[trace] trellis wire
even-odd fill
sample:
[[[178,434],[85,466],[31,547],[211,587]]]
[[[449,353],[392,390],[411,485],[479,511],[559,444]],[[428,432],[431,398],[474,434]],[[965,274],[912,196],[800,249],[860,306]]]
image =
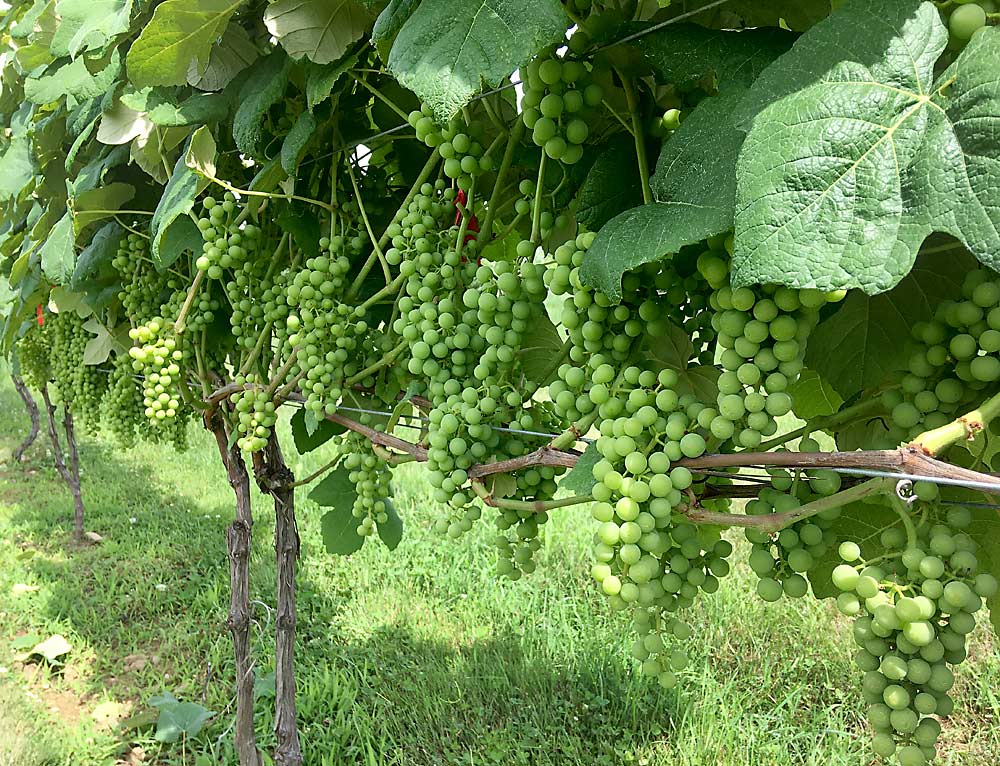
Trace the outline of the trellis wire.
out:
[[[960,487],[969,489],[996,490],[999,486],[995,483],[885,471],[874,469],[852,468],[825,468],[842,475],[927,482],[935,484]],[[706,476],[731,479],[760,484],[770,483],[770,479],[760,475],[746,474],[709,469],[690,468],[691,473]],[[491,426],[495,431],[551,439],[557,438],[561,435],[500,426]],[[337,411],[391,418],[394,413],[390,411],[344,406],[338,406]],[[418,428],[431,421],[427,417],[415,415],[404,415],[399,418],[403,427]],[[958,501],[942,501],[946,504],[974,507],[1000,509],[1000,504],[966,502]],[[580,436],[577,440],[589,445],[597,442],[594,438]],[[300,408],[305,407],[303,402],[288,401],[287,404]],[[145,380],[145,376],[133,375],[134,380]],[[112,372],[104,368],[97,368],[101,371]],[[804,476],[799,477],[808,480],[812,477]],[[402,422],[404,417],[408,422]]]

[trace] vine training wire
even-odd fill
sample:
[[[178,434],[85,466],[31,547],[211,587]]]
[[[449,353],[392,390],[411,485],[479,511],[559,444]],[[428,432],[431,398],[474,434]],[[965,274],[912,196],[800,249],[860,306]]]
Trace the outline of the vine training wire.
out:
[[[997,484],[969,480],[858,468],[836,468],[824,468],[842,475],[861,477],[880,478],[925,482],[977,490],[997,490]],[[722,478],[729,478],[750,483],[763,484],[770,483],[770,478],[759,474],[747,474],[709,469],[691,468],[691,472],[700,475]],[[559,438],[560,434],[498,426],[492,428],[501,432],[551,439]],[[391,411],[345,406],[338,406],[337,411],[391,418],[395,413]],[[419,429],[425,423],[430,422],[428,417],[417,415],[397,416],[399,426]],[[995,509],[1000,509],[1000,504],[957,501],[944,501],[944,504]],[[576,440],[589,445],[596,443],[596,439],[581,436]],[[286,404],[301,409],[305,408],[303,402],[287,401]],[[133,375],[134,379],[138,381],[146,380],[145,376]],[[106,368],[97,368],[103,372],[112,372]],[[810,480],[807,475],[803,474],[799,478]],[[744,466],[751,469],[756,466]]]

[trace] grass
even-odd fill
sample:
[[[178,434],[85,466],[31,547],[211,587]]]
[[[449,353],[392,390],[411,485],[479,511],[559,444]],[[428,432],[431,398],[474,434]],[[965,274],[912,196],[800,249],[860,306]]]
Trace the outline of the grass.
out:
[[[431,528],[437,512],[420,469],[404,465],[396,474],[396,503],[407,525],[404,541],[394,554],[373,543],[349,560],[325,555],[319,539],[319,511],[300,491],[299,524],[303,539],[297,664],[301,731],[308,765],[448,766],[854,766],[871,763],[848,624],[826,604],[807,599],[771,608],[750,595],[751,580],[744,565],[692,610],[691,663],[676,691],[667,692],[641,678],[628,658],[629,632],[622,618],[609,612],[588,577],[590,524],[585,508],[558,512],[547,530],[538,573],[517,583],[496,582],[486,522],[458,543],[440,539]],[[0,468],[0,675],[0,766],[236,763],[230,742],[233,670],[225,624],[229,582],[223,534],[231,515],[230,493],[209,437],[192,429],[191,449],[183,454],[151,445],[124,452],[99,436],[81,439],[88,528],[105,537],[101,545],[75,549],[69,543],[71,503],[40,440],[25,464]],[[975,661],[960,669],[959,709],[945,724],[941,762],[950,766],[994,766],[1000,759],[1000,653],[987,631],[980,630],[973,648]],[[152,727],[124,728],[115,722],[150,709],[147,700],[164,688],[220,713],[194,741],[165,746],[154,741]],[[255,652],[261,676],[271,671],[273,591],[272,508],[257,495],[252,594],[256,602]],[[63,669],[18,663],[11,638],[59,633],[74,646]],[[14,447],[27,423],[10,387],[0,387],[0,454]],[[258,697],[259,739],[265,751],[273,744],[269,695]],[[300,476],[329,459],[323,449],[302,458],[289,456]]]

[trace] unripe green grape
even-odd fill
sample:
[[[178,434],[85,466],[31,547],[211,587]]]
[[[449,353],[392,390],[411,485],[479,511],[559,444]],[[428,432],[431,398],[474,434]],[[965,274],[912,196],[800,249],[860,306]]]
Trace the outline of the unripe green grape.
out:
[[[986,13],[982,6],[976,3],[969,3],[960,6],[953,11],[949,18],[949,30],[956,39],[964,41],[971,39],[974,33],[986,25],[987,19]]]

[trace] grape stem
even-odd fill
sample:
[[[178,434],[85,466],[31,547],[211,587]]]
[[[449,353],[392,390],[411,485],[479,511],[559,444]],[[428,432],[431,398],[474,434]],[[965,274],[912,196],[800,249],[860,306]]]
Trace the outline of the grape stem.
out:
[[[286,486],[290,489],[307,485],[327,472],[335,467],[340,459],[340,455],[309,475],[302,479],[297,480],[287,485]]]
[[[427,182],[437,164],[439,157],[436,150],[432,151],[420,173],[393,217],[392,222],[398,221],[414,197],[419,191],[422,185]],[[374,251],[362,266],[347,295],[347,301],[353,299],[359,291],[364,281],[377,259],[376,253]],[[391,240],[388,227],[378,241],[379,247],[384,247]]]
[[[370,84],[363,78],[359,77],[352,71],[350,75],[352,79],[373,94],[373,95],[384,103],[404,120],[409,121],[409,115],[394,102],[378,89]]]
[[[644,133],[642,127],[635,90],[632,81],[623,75],[620,71],[616,70],[622,83],[630,113],[637,160],[642,190],[644,204],[649,204],[653,202],[653,197],[651,192],[649,171]]]
[[[386,284],[389,284],[392,280],[391,270],[379,243],[371,226],[353,170],[349,161],[346,167],[365,228],[368,234],[376,256],[382,268],[384,275]]]
[[[531,242],[537,246],[540,242],[541,201],[543,196],[544,180],[548,157],[543,148],[539,164],[532,215],[532,226],[530,238]]]
[[[590,495],[579,495],[555,500],[543,501],[523,501],[504,498],[495,498],[482,481],[478,480],[472,480],[472,488],[476,495],[488,506],[506,510],[525,512],[540,513],[556,509],[591,502],[595,499]]]
[[[378,371],[393,364],[398,357],[408,347],[408,342],[403,340],[376,362],[370,365],[345,381],[345,386],[353,386]]]
[[[910,514],[908,506],[893,491],[892,496],[892,507],[900,518],[906,532],[908,549],[917,547],[918,541],[916,529]]]
[[[1000,415],[1000,392],[988,399],[977,408],[961,416],[945,426],[925,432],[910,442],[910,447],[922,450],[929,455],[936,455],[951,446],[963,440],[970,441],[994,419]]]
[[[372,446],[373,453],[380,459],[392,466],[395,466],[410,462],[415,462],[413,455],[392,453],[380,445],[374,444]]]
[[[835,509],[875,494],[892,493],[896,480],[880,478],[867,481],[827,497],[821,498],[788,512],[754,515],[731,514],[708,511],[693,505],[685,514],[688,519],[698,524],[709,524],[755,528],[773,534],[797,522],[828,510]]]
[[[807,435],[815,431],[835,428],[860,419],[883,411],[882,402],[877,398],[870,398],[832,414],[832,415],[815,418],[796,430],[764,442],[758,448],[762,453],[771,449]]]
[[[492,237],[492,229],[504,180],[509,171],[513,161],[514,151],[519,144],[524,130],[523,120],[518,119],[509,134],[507,143],[495,181],[493,190],[486,209],[486,213],[479,236],[483,240],[485,245]]]
[[[174,332],[179,335],[183,333],[185,328],[185,321],[205,275],[205,271],[199,269],[196,274],[190,288],[183,305],[174,324]]]

